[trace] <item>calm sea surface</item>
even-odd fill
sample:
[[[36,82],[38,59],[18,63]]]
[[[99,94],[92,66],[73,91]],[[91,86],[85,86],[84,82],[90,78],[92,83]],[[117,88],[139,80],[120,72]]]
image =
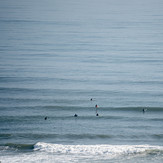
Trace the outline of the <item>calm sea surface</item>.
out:
[[[99,163],[103,162],[136,163],[163,163],[163,0],[157,0],[45,0],[0,0],[0,163],[23,162],[54,162],[58,163],[77,162],[89,163],[94,162]],[[79,116],[74,117],[75,113]],[[97,103],[98,107],[94,108]],[[95,116],[98,112],[99,116]]]

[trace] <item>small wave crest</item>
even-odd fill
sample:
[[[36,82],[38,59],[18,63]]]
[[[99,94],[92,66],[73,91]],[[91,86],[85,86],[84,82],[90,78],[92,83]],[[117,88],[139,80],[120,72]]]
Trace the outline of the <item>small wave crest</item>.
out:
[[[159,146],[141,145],[70,145],[54,144],[39,142],[34,145],[34,150],[37,151],[41,151],[50,153],[61,154],[71,154],[90,155],[103,155],[113,157],[119,155],[128,155],[145,153],[148,154],[153,154],[157,152],[159,153],[163,153],[163,146]]]
[[[18,144],[12,143],[8,143],[2,146],[0,146],[0,150],[3,151],[8,150],[6,151],[11,151],[9,150],[14,151],[19,151],[17,150],[22,151],[26,151],[35,149],[34,148],[34,144]]]

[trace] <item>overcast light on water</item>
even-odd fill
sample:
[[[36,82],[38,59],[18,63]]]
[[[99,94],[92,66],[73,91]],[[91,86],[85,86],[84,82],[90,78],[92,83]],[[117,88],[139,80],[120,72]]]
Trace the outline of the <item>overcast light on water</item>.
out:
[[[161,163],[163,160],[163,132],[162,128],[163,122],[163,50],[163,0],[157,0],[45,0],[31,0],[27,1],[23,0],[1,0],[0,3],[0,162],[100,162],[154,162]],[[79,116],[74,117],[75,113]]]

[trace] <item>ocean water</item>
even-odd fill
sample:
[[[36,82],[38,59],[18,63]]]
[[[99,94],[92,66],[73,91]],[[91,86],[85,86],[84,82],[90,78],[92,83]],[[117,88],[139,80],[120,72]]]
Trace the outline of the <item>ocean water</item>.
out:
[[[105,162],[130,163],[163,163],[163,157],[163,45],[163,0],[157,0],[45,0],[0,0],[0,163],[23,162],[53,162],[57,163],[78,162],[88,163],[92,162],[101,163]],[[74,117],[75,113],[79,116]],[[94,105],[98,105],[97,109]],[[95,116],[98,112],[99,116]]]

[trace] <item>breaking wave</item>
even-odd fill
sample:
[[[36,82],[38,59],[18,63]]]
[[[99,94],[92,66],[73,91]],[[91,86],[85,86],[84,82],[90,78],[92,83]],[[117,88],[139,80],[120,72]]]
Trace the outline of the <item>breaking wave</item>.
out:
[[[148,154],[163,154],[163,146],[159,146],[141,145],[71,145],[53,144],[41,142],[39,142],[34,145],[34,150],[36,151],[40,151],[57,154],[70,154],[89,155],[103,155],[112,157],[126,155],[132,155],[145,153]]]

